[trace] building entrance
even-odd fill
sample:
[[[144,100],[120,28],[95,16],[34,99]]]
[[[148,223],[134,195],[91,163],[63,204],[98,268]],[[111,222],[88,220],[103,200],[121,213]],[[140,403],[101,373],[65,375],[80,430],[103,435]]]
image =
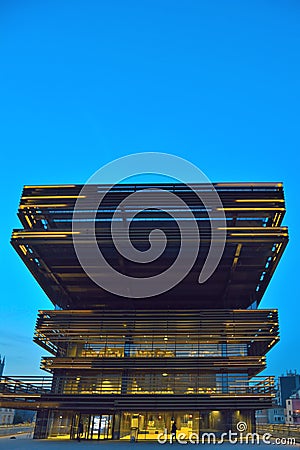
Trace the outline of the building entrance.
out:
[[[88,440],[103,440],[112,439],[113,415],[105,414],[81,414],[76,416],[75,421],[76,425],[72,434],[71,438],[76,439],[78,434],[78,428],[80,422],[82,425],[82,430],[81,438]]]

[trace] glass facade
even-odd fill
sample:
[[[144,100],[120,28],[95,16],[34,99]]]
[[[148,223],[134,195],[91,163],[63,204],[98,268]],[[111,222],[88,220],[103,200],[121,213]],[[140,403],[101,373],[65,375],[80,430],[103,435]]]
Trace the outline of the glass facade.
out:
[[[136,395],[149,394],[220,394],[237,393],[241,394],[254,391],[257,383],[252,386],[248,384],[248,373],[225,373],[219,374],[206,372],[205,374],[194,369],[192,373],[191,371],[173,373],[164,371],[160,372],[132,372],[129,374],[102,372],[92,375],[77,376],[67,373],[62,376],[56,375],[52,385],[52,391],[69,395],[76,394],[132,394]],[[267,383],[261,385],[261,392],[263,385],[267,390]]]
[[[48,434],[49,438],[62,439],[78,439],[78,426],[81,422],[82,428],[81,439],[90,440],[103,440],[118,439],[126,441],[134,439],[140,441],[145,440],[172,439],[172,424],[176,423],[177,433],[178,436],[182,435],[184,439],[188,439],[195,434],[201,436],[205,433],[214,433],[218,436],[227,431],[231,426],[234,431],[238,421],[246,422],[248,431],[253,430],[253,417],[251,411],[243,411],[235,410],[231,412],[229,417],[227,412],[216,410],[191,411],[153,411],[125,412],[110,414],[101,414],[100,412],[91,414],[68,412],[56,412],[52,413],[48,421],[49,429]]]
[[[63,352],[66,356],[73,357],[88,357],[97,358],[108,357],[112,358],[133,357],[148,358],[159,357],[163,358],[188,357],[210,357],[233,356],[247,356],[247,345],[240,343],[236,344],[226,343],[209,343],[201,342],[201,336],[192,336],[187,335],[183,340],[181,336],[148,336],[144,335],[139,337],[135,337],[134,342],[130,342],[126,336],[104,336],[98,337],[99,342],[92,342],[87,339],[84,343],[81,341],[77,343],[68,343],[67,347]]]

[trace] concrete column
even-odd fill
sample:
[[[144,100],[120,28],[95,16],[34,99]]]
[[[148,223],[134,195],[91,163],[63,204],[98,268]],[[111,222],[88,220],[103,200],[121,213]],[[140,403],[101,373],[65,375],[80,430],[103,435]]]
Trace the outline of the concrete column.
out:
[[[46,439],[48,436],[50,425],[50,421],[52,413],[51,410],[38,410],[36,418],[36,423],[34,431],[33,439]]]

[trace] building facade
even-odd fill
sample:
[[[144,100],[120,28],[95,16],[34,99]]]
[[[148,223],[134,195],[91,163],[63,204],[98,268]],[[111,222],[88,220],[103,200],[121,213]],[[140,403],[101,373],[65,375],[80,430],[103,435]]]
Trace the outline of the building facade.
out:
[[[286,424],[291,425],[299,425],[300,423],[300,389],[299,389],[290,396],[286,401],[286,415],[285,420],[286,418]]]
[[[0,425],[9,425],[13,424],[15,414],[15,410],[14,410],[10,408],[0,408]]]
[[[15,412],[14,409],[8,408],[0,408],[0,425],[9,425],[13,424]],[[2,358],[0,354],[0,378],[1,376],[2,378],[5,365],[5,357]]]
[[[2,378],[0,405],[6,406],[13,401],[16,407],[38,409],[35,438],[63,436],[75,438],[81,426],[85,439],[154,439],[167,428],[169,433],[173,422],[185,434],[234,430],[239,421],[246,421],[249,431],[255,430],[255,411],[272,407],[274,395],[274,377],[258,375],[266,368],[266,353],[279,341],[278,314],[276,309],[257,309],[288,241],[288,228],[281,226],[285,211],[282,183],[218,183],[213,186],[220,196],[226,216],[227,234],[223,256],[215,272],[205,283],[198,284],[198,276],[210,249],[211,237],[210,221],[206,209],[194,192],[181,184],[147,185],[117,185],[110,190],[96,212],[95,234],[98,245],[112,267],[130,276],[149,277],[166,270],[173,262],[180,248],[180,236],[175,220],[170,219],[172,204],[165,205],[162,212],[145,205],[132,221],[130,231],[133,245],[141,252],[149,247],[149,233],[156,228],[163,230],[168,239],[163,255],[151,264],[137,264],[128,260],[115,250],[110,227],[114,220],[127,221],[132,211],[117,208],[121,201],[132,193],[148,188],[166,190],[181,198],[190,208],[200,230],[201,248],[194,266],[186,277],[169,291],[154,297],[132,298],[128,286],[128,295],[123,297],[107,292],[92,281],[79,264],[73,245],[74,206],[83,186],[72,185],[52,186],[26,186],[23,191],[18,214],[23,228],[13,232],[11,243],[55,307],[38,313],[34,341],[49,354],[42,358],[41,366],[50,376],[32,378],[12,377]],[[79,217],[87,226],[79,238],[81,245],[90,246],[88,207]],[[100,185],[91,185],[88,194],[93,199],[104,187]],[[192,186],[194,191],[209,191],[210,186],[201,184]]]
[[[256,413],[256,424],[285,424],[285,409],[279,406],[280,405],[275,405],[271,408],[262,410],[257,410]]]
[[[299,425],[300,423],[300,398],[291,398],[286,400],[286,424],[291,425]]]

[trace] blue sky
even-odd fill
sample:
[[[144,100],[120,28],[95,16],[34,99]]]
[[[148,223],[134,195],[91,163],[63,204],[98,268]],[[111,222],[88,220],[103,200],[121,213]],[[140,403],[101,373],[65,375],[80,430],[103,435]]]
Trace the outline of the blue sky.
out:
[[[300,5],[298,1],[257,0],[203,0],[83,1],[4,1],[0,5],[0,132],[2,193],[1,224],[1,263],[2,285],[0,353],[7,356],[6,374],[39,374],[40,356],[46,353],[31,342],[37,310],[51,308],[50,302],[9,245],[11,229],[19,226],[16,214],[22,186],[28,184],[84,183],[99,167],[113,159],[130,153],[152,151],[168,152],[188,159],[199,167],[213,181],[284,181],[288,212],[284,222],[290,229],[290,243],[262,302],[261,307],[278,307],[280,312],[281,342],[269,353],[267,374],[280,374],[286,369],[299,369],[299,314],[298,251],[300,244],[298,225],[298,198],[300,74]]]

